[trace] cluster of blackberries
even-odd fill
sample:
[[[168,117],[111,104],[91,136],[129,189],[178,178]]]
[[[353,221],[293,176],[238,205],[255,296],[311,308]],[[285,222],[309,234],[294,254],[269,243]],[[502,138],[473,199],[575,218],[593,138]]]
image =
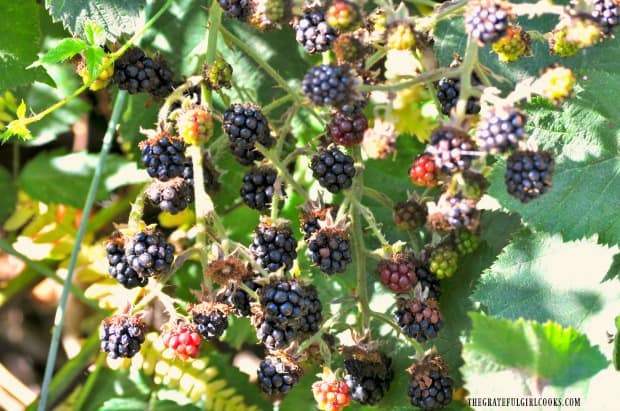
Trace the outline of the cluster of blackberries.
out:
[[[229,139],[231,151],[241,165],[250,165],[255,161],[263,159],[262,154],[255,149],[257,142],[268,148],[274,144],[275,140],[271,135],[267,119],[263,114],[259,107],[250,103],[234,103],[223,113],[223,128]]]
[[[343,153],[341,150],[334,146],[324,149],[320,149],[318,153],[312,157],[310,166],[313,173],[313,177],[317,179],[320,185],[332,193],[336,193],[344,189],[351,187],[355,172],[354,161],[352,157]]]
[[[293,236],[292,231],[288,225],[277,225],[270,222],[263,222],[255,229],[253,242],[250,246],[250,250],[256,262],[267,271],[274,272],[281,268],[287,270],[291,268],[297,256],[296,248],[298,243]]]
[[[141,344],[145,341],[145,324],[140,318],[121,315],[106,319],[102,324],[100,333],[101,345],[101,349],[108,354],[109,358],[115,359],[120,357],[127,358],[133,357],[140,349]]]
[[[295,33],[297,42],[304,47],[307,53],[321,53],[330,49],[331,45],[338,35],[337,30],[330,26],[325,20],[325,15],[323,10],[319,9],[308,10],[302,17],[297,20],[294,26]]]
[[[162,59],[153,59],[145,55],[144,51],[137,47],[132,47],[114,62],[114,73],[113,80],[119,89],[125,90],[131,94],[142,93],[149,93],[156,97],[166,97],[171,93],[174,87],[173,73],[167,66],[166,62]]]
[[[405,334],[416,339],[419,343],[424,343],[428,340],[436,337],[443,326],[442,317],[439,307],[435,299],[430,299],[423,300],[415,299],[411,300],[399,298],[397,302],[397,309],[394,314],[395,319],[397,323],[402,329]]]
[[[344,379],[349,389],[353,400],[365,405],[373,405],[378,403],[382,399],[389,389],[394,376],[391,358],[382,352],[370,352],[346,357],[344,363],[346,374]]]

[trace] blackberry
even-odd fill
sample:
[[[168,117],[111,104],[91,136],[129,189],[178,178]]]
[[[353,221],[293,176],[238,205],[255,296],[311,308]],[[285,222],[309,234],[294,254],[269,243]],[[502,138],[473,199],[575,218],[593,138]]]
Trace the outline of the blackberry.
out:
[[[145,55],[144,51],[137,47],[132,47],[123,54],[114,64],[114,73],[113,80],[119,89],[124,90],[131,94],[142,93],[149,93],[156,97],[166,97],[172,92],[174,83],[173,74],[163,59],[153,59]]]
[[[383,285],[387,287],[395,293],[407,293],[417,281],[414,259],[408,254],[399,253],[392,256],[391,258],[380,261],[376,269],[376,272],[379,276]]]
[[[280,397],[285,395],[298,383],[301,376],[301,370],[299,366],[287,358],[276,356],[268,356],[260,363],[257,372],[258,382],[260,387],[263,392],[270,396],[276,397]]]
[[[361,19],[361,13],[358,5],[351,1],[345,0],[333,0],[326,12],[326,20],[329,25],[341,31],[348,31],[357,27]]]
[[[285,225],[274,225],[268,222],[259,224],[255,231],[253,243],[250,246],[250,250],[257,263],[266,270],[270,272],[274,272],[281,268],[287,270],[291,268],[297,255],[296,249],[297,243],[289,226]]]
[[[288,324],[292,326],[297,327],[300,318],[304,316],[308,311],[310,300],[307,299],[307,293],[303,286],[294,280],[283,280],[277,279],[260,289],[259,293],[260,299],[260,303],[263,308],[263,312],[264,318],[281,324]]]
[[[421,291],[424,293],[428,289],[428,298],[432,298],[437,300],[441,295],[441,287],[439,278],[430,270],[428,262],[424,260],[419,260],[415,262],[415,271],[418,282],[413,286],[414,288],[420,285]]]
[[[317,179],[320,185],[332,193],[337,193],[342,190],[351,187],[355,173],[354,161],[352,157],[345,154],[336,147],[332,147],[325,149],[319,149],[318,154],[312,156],[310,167],[313,173],[313,177]]]
[[[365,405],[373,405],[378,403],[385,395],[389,389],[394,376],[391,358],[382,352],[359,352],[345,357],[344,364],[346,372],[344,379],[351,394],[353,400]]]
[[[205,153],[203,153],[203,175],[205,191],[210,194],[217,192],[220,188],[219,178],[220,174],[213,164],[213,160]],[[182,178],[193,188],[194,183],[193,170],[193,165],[191,159],[187,158],[183,167]]]
[[[411,230],[423,226],[426,220],[428,214],[427,207],[414,199],[410,199],[406,201],[397,203],[394,207],[393,214],[394,222],[399,229],[404,230]]]
[[[441,126],[432,131],[430,142],[427,148],[427,152],[433,156],[436,166],[442,173],[451,174],[468,169],[476,153],[473,143],[465,131],[451,127]]]
[[[412,405],[423,410],[433,410],[443,408],[450,404],[453,394],[453,381],[449,376],[445,362],[436,352],[428,355],[419,363],[415,364],[408,370],[412,375],[408,390],[408,394]]]
[[[174,259],[174,247],[168,243],[160,232],[156,231],[142,231],[127,239],[125,246],[125,253],[129,266],[138,273],[146,277],[164,274],[168,272]]]
[[[233,283],[224,288],[217,296],[217,301],[220,302],[229,304],[236,315],[248,317],[252,314],[251,309],[251,300],[247,292]],[[246,278],[242,280],[245,285],[252,290],[255,291],[259,290],[262,286],[255,282],[253,278]]]
[[[493,43],[506,35],[510,23],[513,18],[510,8],[510,3],[500,0],[479,0],[471,2],[465,14],[465,22],[466,32],[474,38],[480,46]]]
[[[156,178],[161,181],[165,181],[177,177],[182,176],[184,171],[184,166],[186,162],[185,151],[186,146],[183,140],[177,137],[174,137],[165,132],[160,132],[139,143],[139,147],[142,153],[141,162],[145,166],[150,177]]]
[[[219,57],[211,64],[205,65],[203,69],[203,75],[206,83],[209,90],[217,91],[223,88],[231,88],[231,81],[233,73],[233,69],[231,65],[226,62],[223,58]]]
[[[446,244],[438,247],[432,251],[429,263],[430,271],[436,275],[440,279],[452,276],[458,268],[457,261],[458,256],[456,251]]]
[[[368,121],[362,110],[355,110],[353,113],[349,114],[341,112],[336,112],[332,117],[327,127],[328,134],[334,143],[349,147],[356,145],[362,142],[365,133],[368,128]]]
[[[308,243],[307,254],[313,264],[319,266],[320,270],[327,274],[341,273],[345,271],[348,264],[352,261],[351,254],[350,244],[347,232],[340,228],[325,227],[320,229],[313,234]]]
[[[352,99],[354,80],[348,66],[344,65],[335,65],[333,64],[327,65],[322,64],[311,68],[302,81],[302,91],[310,100],[314,105],[321,106],[329,105],[337,107],[350,102]]]
[[[216,339],[222,336],[222,335],[228,326],[228,317],[226,311],[226,306],[215,304],[200,303],[199,305],[191,307],[192,319],[198,333],[206,340]]]
[[[196,358],[200,352],[200,346],[202,342],[202,337],[197,331],[195,326],[180,319],[173,323],[167,323],[162,326],[162,331],[161,335],[162,341],[167,350],[184,361],[190,358]]]
[[[250,103],[232,104],[223,114],[223,128],[229,139],[231,151],[241,165],[249,165],[256,161],[263,159],[262,154],[254,149],[257,142],[268,148],[272,146],[275,141],[271,135],[268,123],[266,118],[262,113],[259,107]]]
[[[118,315],[108,318],[103,321],[100,331],[101,349],[108,354],[108,358],[115,359],[121,357],[126,358],[130,358],[139,352],[141,344],[145,341],[145,326],[144,322],[141,318],[134,316]]]
[[[524,128],[526,117],[522,112],[512,107],[503,107],[499,108],[490,108],[488,112],[483,115],[477,127],[475,135],[478,147],[482,150],[491,153],[503,153],[517,148],[519,141],[523,140],[526,136]]]
[[[322,315],[322,304],[319,298],[317,288],[313,285],[304,286],[305,300],[308,302],[307,307],[307,311],[305,315],[301,317],[299,329],[301,333],[309,333],[313,334],[318,331],[323,318]]]
[[[194,198],[193,187],[186,180],[181,177],[177,177],[164,182],[157,181],[149,185],[146,191],[146,196],[152,204],[158,207],[163,211],[168,212],[172,214],[176,214],[187,208]]]
[[[291,325],[285,324],[281,324],[275,321],[267,320],[262,320],[257,326],[257,337],[268,350],[278,350],[284,348],[294,341],[297,336],[297,331]]]
[[[433,156],[427,153],[423,153],[416,157],[409,170],[409,175],[414,185],[423,186],[428,188],[432,188],[438,185],[437,176],[438,172]]]
[[[394,314],[395,321],[401,327],[403,332],[410,337],[415,339],[420,343],[424,343],[428,340],[436,337],[443,326],[442,316],[436,300],[432,299],[421,300],[417,299],[412,300],[400,298],[397,301],[397,308]]]
[[[455,246],[458,254],[462,256],[473,253],[479,247],[480,243],[480,239],[478,233],[467,230],[459,230],[455,233],[454,238]]]
[[[465,229],[472,231],[478,228],[480,217],[480,210],[477,209],[475,200],[458,196],[449,196],[444,194],[440,197],[439,206],[448,225],[452,230]]]
[[[320,199],[318,202],[312,202],[304,207],[302,210],[302,216],[300,228],[304,236],[303,238],[306,242],[311,238],[313,234],[320,229],[320,222],[324,222],[326,220],[328,213],[332,220],[336,218],[337,214],[337,208],[330,205],[324,205]]]
[[[176,122],[176,129],[179,136],[188,144],[198,145],[207,142],[211,137],[213,133],[213,122],[211,113],[205,107],[198,105],[191,105],[193,106],[180,108]]]
[[[143,287],[147,285],[148,281],[148,277],[142,275],[133,270],[127,262],[127,258],[125,254],[124,238],[118,233],[112,235],[110,239],[105,245],[108,263],[108,273],[126,288],[131,289],[137,287]]]
[[[591,16],[599,25],[602,33],[606,35],[610,35],[620,23],[620,19],[619,4],[614,0],[593,0],[593,9]]]
[[[251,3],[249,0],[218,0],[218,3],[224,12],[226,13],[227,17],[241,20],[245,20],[250,15],[252,10]]]
[[[512,154],[507,160],[507,167],[505,175],[505,181],[508,193],[522,202],[526,203],[546,193],[552,184],[552,176],[554,169],[554,160],[552,154],[546,151],[518,151]]]
[[[338,380],[330,371],[330,375],[325,377],[325,369],[322,375],[322,379],[313,383],[312,386],[313,397],[317,403],[318,409],[324,411],[340,411],[350,404],[351,398],[348,387],[342,380]]]
[[[310,54],[321,53],[329,50],[332,43],[338,36],[338,32],[325,21],[325,12],[320,9],[308,10],[302,17],[300,17],[294,25],[294,28],[297,42],[304,47],[305,51]]]
[[[456,106],[458,102],[460,91],[460,79],[444,77],[437,84],[437,95],[441,108],[442,114],[449,115]],[[468,97],[466,104],[466,113],[471,115],[479,113],[481,108],[478,99],[474,97]],[[479,82],[474,74],[472,77],[472,85],[477,86]]]
[[[274,185],[277,178],[277,172],[274,168],[268,167],[255,167],[243,176],[243,183],[240,192],[243,202],[249,207],[261,211],[267,209],[271,206],[272,199],[275,189]]]

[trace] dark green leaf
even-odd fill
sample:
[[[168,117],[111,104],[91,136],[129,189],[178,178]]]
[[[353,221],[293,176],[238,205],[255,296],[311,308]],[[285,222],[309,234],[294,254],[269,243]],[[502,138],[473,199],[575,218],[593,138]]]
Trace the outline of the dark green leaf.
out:
[[[48,64],[61,62],[66,60],[83,51],[88,46],[83,40],[71,38],[65,38],[59,42],[56,46],[49,50],[38,60],[37,64]]]
[[[15,206],[17,201],[17,190],[11,175],[5,168],[0,166],[0,193],[3,193],[0,197],[0,221],[2,221],[13,212]]]

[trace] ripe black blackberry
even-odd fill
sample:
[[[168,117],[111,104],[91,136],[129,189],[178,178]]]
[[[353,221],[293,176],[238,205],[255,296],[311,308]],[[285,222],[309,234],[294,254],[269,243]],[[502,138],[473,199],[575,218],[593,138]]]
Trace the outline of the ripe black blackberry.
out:
[[[318,154],[312,156],[310,167],[313,173],[313,177],[317,179],[320,185],[332,193],[336,193],[344,189],[351,187],[353,178],[355,175],[354,159],[350,156],[345,154],[336,147],[333,146],[326,149],[319,149]]]
[[[248,317],[252,314],[251,309],[251,299],[247,292],[233,283],[225,287],[222,292],[218,293],[217,298],[218,302],[226,303],[230,305],[234,311],[235,315]],[[242,280],[245,285],[252,290],[255,291],[259,290],[262,286],[255,282],[253,278],[246,278]]]
[[[411,375],[411,381],[408,389],[408,393],[412,405],[423,410],[433,410],[445,407],[452,401],[453,391],[453,380],[449,377],[446,363],[437,353],[431,353],[425,357],[422,361],[411,366],[408,371]]]
[[[439,278],[431,271],[429,267],[429,263],[424,259],[420,259],[415,262],[415,271],[418,282],[412,286],[415,288],[419,284],[422,292],[428,289],[428,297],[437,300],[441,295],[441,287]]]
[[[194,198],[193,187],[186,180],[181,177],[177,177],[164,182],[157,181],[150,184],[146,191],[146,196],[152,204],[158,207],[163,211],[168,212],[172,214],[176,214],[187,208]]]
[[[482,46],[496,42],[506,34],[511,22],[513,18],[510,8],[510,3],[500,0],[477,0],[470,3],[465,14],[465,22],[466,32],[470,35]]]
[[[161,181],[165,181],[183,175],[186,161],[185,152],[186,147],[184,142],[181,138],[172,136],[165,132],[160,132],[152,135],[138,144],[142,154],[141,163],[145,166],[150,177],[156,178]]]
[[[346,372],[344,379],[349,389],[353,400],[365,405],[373,405],[378,403],[382,399],[389,389],[394,376],[391,358],[382,352],[367,352],[359,349],[347,355],[344,361],[344,365]]]
[[[432,131],[430,142],[426,149],[427,153],[432,155],[436,166],[443,173],[448,174],[452,174],[458,171],[463,171],[469,168],[472,160],[476,156],[474,145],[470,138],[464,130],[446,126],[441,126]]]
[[[260,304],[263,309],[263,315],[266,320],[270,320],[282,324],[287,324],[297,328],[299,319],[307,313],[310,306],[310,301],[307,297],[307,293],[303,286],[294,280],[275,279],[259,290]]]
[[[519,141],[523,140],[526,136],[524,128],[526,117],[521,111],[511,107],[492,107],[482,117],[477,127],[475,137],[479,148],[484,151],[491,153],[504,153],[510,150],[517,148]]]
[[[251,2],[248,0],[218,0],[219,5],[229,18],[235,18],[241,20],[245,20],[251,14],[252,10]]]
[[[332,64],[328,65],[323,64],[311,68],[302,81],[302,91],[310,100],[314,104],[318,106],[330,105],[336,107],[349,103],[353,98],[353,93],[354,79],[347,65],[336,65]]]
[[[259,386],[263,392],[270,396],[276,397],[281,397],[285,395],[298,383],[301,376],[301,368],[296,364],[286,357],[276,356],[268,356],[260,363],[257,372]]]
[[[171,93],[174,87],[173,72],[169,69],[165,60],[159,58],[155,60],[145,55],[144,51],[137,47],[133,47],[128,50],[118,59],[114,62],[114,73],[113,80],[119,89],[125,90],[131,94],[142,93],[142,92],[149,93],[156,97],[166,97]]]
[[[400,298],[397,301],[397,308],[394,314],[395,320],[405,334],[416,339],[419,343],[424,343],[428,340],[436,337],[443,326],[442,316],[436,300],[432,299],[420,300],[416,298],[411,300]]]
[[[275,141],[271,135],[267,120],[258,106],[248,103],[234,103],[223,113],[223,128],[229,139],[231,151],[241,165],[249,165],[256,161],[263,159],[262,154],[254,149],[257,142],[268,148],[272,146]]]
[[[129,266],[125,253],[124,240],[123,236],[118,233],[113,234],[105,245],[108,263],[109,264],[108,269],[109,274],[128,290],[137,287],[142,287],[146,286],[148,282],[148,278],[138,273]]]
[[[329,50],[333,41],[337,38],[338,34],[337,30],[329,25],[325,20],[325,11],[319,8],[306,11],[294,24],[294,28],[297,42],[304,47],[307,53],[311,54],[324,52]]]
[[[296,248],[298,243],[293,236],[292,231],[288,225],[278,225],[267,221],[260,224],[255,230],[253,243],[249,247],[257,263],[269,272],[274,272],[281,268],[287,270],[291,268],[297,255]]]
[[[108,358],[115,359],[120,357],[127,358],[132,358],[140,349],[141,344],[145,341],[145,325],[143,320],[137,316],[117,315],[103,321],[100,331],[101,349],[108,354]]]
[[[334,113],[327,128],[328,134],[334,143],[349,147],[356,145],[362,142],[365,133],[368,128],[368,121],[364,113],[360,110],[355,110],[351,113],[347,113],[340,111]]]
[[[266,348],[271,351],[283,349],[295,340],[298,334],[295,328],[287,324],[282,324],[275,321],[263,319],[256,324],[257,337]]]
[[[308,243],[307,254],[313,264],[319,267],[321,271],[327,274],[341,273],[345,271],[348,264],[352,261],[351,254],[351,249],[348,234],[344,228],[335,226],[337,227],[327,227],[321,228],[313,234]]]
[[[527,150],[525,151],[515,151],[507,160],[507,167],[505,175],[505,181],[508,193],[522,202],[526,203],[546,193],[552,184],[552,175],[554,171],[554,159],[551,153],[546,151],[535,151]]]
[[[306,314],[301,317],[300,320],[299,331],[302,333],[308,333],[313,334],[318,331],[323,318],[322,315],[322,304],[319,298],[317,290],[314,285],[308,285],[304,287],[305,295],[305,299],[307,302],[307,309]]]
[[[476,230],[479,224],[480,218],[480,210],[477,209],[475,200],[458,196],[450,196],[443,193],[439,200],[439,207],[442,211],[444,217],[450,230],[454,230],[465,229],[471,231]]]
[[[441,106],[442,114],[449,115],[453,109],[455,109],[458,102],[460,91],[460,80],[457,78],[453,78],[443,77],[437,84],[437,96]],[[466,113],[471,115],[479,113],[481,108],[478,99],[474,97],[468,97],[466,105]],[[474,74],[472,77],[472,85],[478,85],[479,82]]]
[[[599,25],[602,33],[606,35],[612,34],[617,26],[620,24],[620,6],[616,0],[593,0],[593,9],[591,16]]]
[[[204,339],[209,340],[216,339],[222,336],[228,325],[227,305],[219,304],[202,303],[191,307],[192,319],[198,332]]]
[[[243,176],[243,183],[240,192],[243,202],[249,207],[261,211],[270,207],[275,189],[274,185],[277,178],[277,172],[274,168],[268,167],[255,167]]]
[[[164,274],[168,272],[174,259],[174,248],[171,244],[167,243],[165,237],[158,231],[141,231],[126,240],[125,245],[125,254],[129,265],[139,274],[147,277]]]
[[[409,200],[397,203],[394,207],[394,222],[399,229],[404,230],[411,230],[423,226],[426,220],[428,214],[427,207],[414,199],[409,199]]]

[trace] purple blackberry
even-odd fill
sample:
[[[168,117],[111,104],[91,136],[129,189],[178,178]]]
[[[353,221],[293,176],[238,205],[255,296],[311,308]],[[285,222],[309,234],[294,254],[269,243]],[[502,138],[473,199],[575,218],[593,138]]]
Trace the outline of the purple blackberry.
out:
[[[450,229],[454,230],[465,229],[472,231],[476,230],[479,224],[480,218],[480,210],[477,209],[475,200],[458,196],[450,196],[443,194],[439,200],[439,206]]]
[[[271,205],[272,199],[275,189],[274,185],[277,178],[277,172],[274,168],[268,167],[255,167],[243,176],[243,183],[240,192],[241,197],[245,204],[249,207],[260,211],[268,209]]]
[[[157,231],[142,231],[125,241],[125,253],[129,266],[138,273],[146,277],[164,274],[169,271],[174,259],[174,248],[171,244],[167,243],[163,235]]]
[[[349,147],[359,144],[362,142],[365,133],[368,128],[368,121],[364,113],[360,110],[355,110],[350,114],[340,111],[334,113],[327,128],[328,134],[334,143]]]
[[[275,141],[271,135],[268,123],[266,118],[262,113],[259,107],[250,103],[234,103],[224,112],[223,119],[223,128],[229,139],[231,151],[241,165],[249,165],[256,161],[263,159],[262,154],[254,149],[257,142],[268,148],[272,146]]]
[[[382,352],[363,352],[347,356],[344,361],[344,365],[346,372],[344,380],[348,387],[353,400],[365,405],[373,405],[378,403],[385,395],[389,389],[394,376],[391,358]]]
[[[172,136],[165,132],[161,132],[150,137],[146,140],[141,141],[139,145],[142,154],[141,161],[146,168],[150,177],[156,178],[161,181],[165,181],[177,177],[182,176],[184,172],[184,167],[186,162],[185,151],[186,146],[182,139]]]
[[[404,230],[412,230],[421,227],[425,224],[428,213],[426,205],[419,202],[414,199],[410,199],[406,201],[397,203],[394,207],[394,222],[399,229]]]
[[[250,245],[250,249],[257,263],[266,270],[270,272],[274,272],[281,268],[287,270],[291,268],[297,255],[296,249],[297,243],[289,226],[285,225],[274,225],[268,222],[266,223],[261,223],[255,230],[253,243]]]
[[[227,17],[242,20],[244,20],[248,18],[252,11],[251,1],[247,0],[218,0],[218,3],[224,12],[226,13]]]
[[[186,180],[181,177],[177,177],[164,182],[158,181],[151,184],[146,191],[146,196],[152,204],[158,207],[163,211],[168,212],[172,214],[176,214],[187,208],[194,198],[193,187]]]
[[[119,89],[125,90],[131,94],[142,93],[149,93],[156,97],[167,97],[172,91],[174,86],[173,73],[167,66],[166,62],[162,59],[153,59],[145,55],[144,51],[136,47],[132,47],[123,54],[114,64],[114,73],[113,80]]]
[[[191,308],[193,324],[194,323],[198,332],[204,339],[209,340],[216,339],[222,336],[222,335],[228,326],[228,317],[225,310],[215,305],[210,305],[206,303],[203,303]]]
[[[131,289],[137,287],[142,287],[146,286],[148,282],[148,278],[138,273],[129,266],[125,253],[124,238],[118,233],[112,235],[110,239],[105,245],[108,263],[108,273],[127,289]]]
[[[432,155],[436,166],[443,173],[448,174],[452,174],[458,171],[463,171],[469,168],[472,160],[476,154],[473,143],[470,138],[464,130],[445,126],[440,126],[433,131],[430,138],[430,142],[425,151]]]
[[[330,275],[336,273],[341,273],[345,271],[347,266],[352,260],[350,242],[346,231],[339,228],[321,228],[313,234],[308,243],[307,255],[313,264],[319,267],[322,272]]]
[[[302,81],[302,91],[310,100],[314,104],[318,106],[330,105],[336,107],[349,103],[352,98],[354,82],[353,77],[347,65],[332,65],[320,65],[311,68]]]
[[[500,108],[490,108],[488,112],[483,115],[477,127],[475,137],[479,148],[484,151],[491,153],[503,153],[517,148],[519,141],[523,140],[526,136],[524,128],[526,117],[522,112],[512,107],[504,107]]]
[[[445,362],[437,353],[431,353],[424,358],[421,362],[413,365],[409,370],[412,375],[408,390],[408,394],[412,405],[418,407],[422,410],[433,410],[443,408],[449,405],[452,400],[453,392],[453,381],[449,376]]]
[[[298,383],[301,376],[301,370],[299,366],[286,358],[277,356],[267,356],[259,365],[257,372],[258,382],[260,387],[263,392],[270,396],[276,397],[280,397],[285,395]]]
[[[614,0],[593,0],[593,9],[591,16],[599,25],[602,32],[606,35],[610,35],[620,23],[620,15],[618,2]]]
[[[508,193],[522,202],[526,203],[546,193],[552,184],[552,176],[554,169],[554,160],[552,154],[546,151],[528,151],[515,151],[507,160],[507,167],[505,175],[505,181]]]
[[[470,3],[465,14],[465,22],[466,32],[471,36],[482,46],[496,42],[498,40],[506,34],[512,18],[510,7],[510,3],[500,0],[477,0]]]
[[[319,149],[318,154],[312,156],[310,167],[313,173],[313,177],[317,179],[320,185],[332,193],[336,193],[344,189],[351,187],[353,178],[355,175],[354,159],[350,156],[345,154],[336,147],[330,147],[326,149]]]
[[[442,114],[449,115],[453,109],[455,109],[458,102],[460,91],[460,80],[456,78],[443,77],[437,84],[437,96],[441,106]],[[474,97],[468,97],[466,105],[466,114],[478,114],[481,108],[478,99]],[[477,78],[474,74],[472,77],[472,84],[475,85],[479,84]]]
[[[336,29],[327,24],[324,11],[320,9],[308,10],[302,17],[297,20],[294,27],[297,42],[304,47],[307,53],[311,54],[324,52],[329,50],[333,41],[337,38],[338,34]]]
[[[411,300],[400,298],[397,301],[397,308],[394,314],[395,321],[402,329],[405,334],[421,343],[425,343],[428,340],[436,337],[443,326],[442,316],[436,300],[431,299],[427,299],[423,301],[416,299]]]
[[[100,331],[101,349],[108,354],[108,358],[115,359],[120,357],[125,358],[132,358],[140,349],[141,344],[145,341],[145,325],[143,320],[136,316],[117,315],[109,318],[103,321]]]

